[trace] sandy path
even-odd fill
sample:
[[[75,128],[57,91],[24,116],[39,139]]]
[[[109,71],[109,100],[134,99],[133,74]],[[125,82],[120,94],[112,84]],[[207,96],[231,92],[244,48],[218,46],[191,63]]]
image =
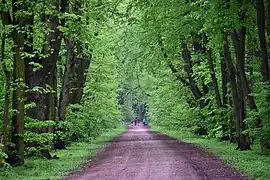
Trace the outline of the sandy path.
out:
[[[194,145],[178,141],[165,135],[158,133],[149,131],[147,128],[141,127],[132,127],[120,137],[114,140],[110,148],[101,155],[98,161],[87,165],[79,171],[70,174],[67,179],[76,180],[241,180],[245,178],[241,174],[225,164],[224,162],[217,157],[213,156]]]

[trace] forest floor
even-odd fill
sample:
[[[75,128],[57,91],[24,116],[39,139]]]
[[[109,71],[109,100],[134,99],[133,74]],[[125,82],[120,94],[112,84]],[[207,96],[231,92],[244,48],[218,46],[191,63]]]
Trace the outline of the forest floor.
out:
[[[142,126],[139,127],[129,126],[129,130],[121,136],[113,140],[110,147],[105,151],[97,156],[96,160],[92,161],[77,171],[71,173],[64,179],[77,180],[212,180],[238,180],[247,179],[243,174],[228,165],[218,157],[198,146],[194,144],[186,143],[168,136],[164,134],[149,130],[149,129]]]

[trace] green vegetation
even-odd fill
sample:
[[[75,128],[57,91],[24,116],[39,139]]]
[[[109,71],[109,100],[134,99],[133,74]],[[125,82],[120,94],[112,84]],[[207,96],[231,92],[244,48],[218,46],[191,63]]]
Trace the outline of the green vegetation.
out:
[[[167,135],[183,141],[189,143],[193,143],[199,145],[204,148],[209,152],[211,152],[223,159],[229,164],[242,172],[246,175],[251,179],[257,179],[264,180],[269,179],[270,175],[269,168],[270,170],[270,157],[260,152],[260,148],[258,144],[254,145],[252,151],[235,151],[235,145],[229,142],[224,141],[222,142],[216,139],[212,138],[203,138],[187,132],[181,131],[177,131],[167,130],[163,128],[158,127],[154,127],[151,129],[161,132],[165,133]]]
[[[107,141],[111,140],[112,138],[121,134],[125,131],[125,127],[121,127],[114,129],[104,133],[96,139],[88,142],[80,142],[74,143],[69,146],[67,150],[58,150],[52,153],[57,155],[60,158],[56,160],[45,161],[44,159],[40,158],[33,157],[26,160],[24,165],[10,169],[8,169],[4,172],[0,172],[0,179],[7,180],[5,179],[20,180],[36,180],[41,179],[43,180],[48,179],[53,180],[60,179],[65,175],[72,170],[76,170],[82,165],[89,161],[90,158],[96,155],[96,153],[102,150]]]
[[[1,120],[0,169],[7,163],[13,166],[20,166],[33,157],[44,157],[48,159],[62,159],[53,153],[55,150],[68,148],[74,143],[83,142],[96,139],[105,132],[122,125],[124,117],[118,102],[118,93],[119,79],[118,63],[113,46],[116,32],[115,23],[110,15],[110,10],[115,9],[115,2],[103,4],[99,1],[63,0],[41,1],[37,0],[3,0],[0,4],[0,11],[1,21],[0,25],[1,53],[0,89],[1,93],[0,104],[1,102],[0,113]],[[41,160],[35,162],[42,164]]]
[[[2,69],[0,73],[0,105],[1,131],[0,169],[6,163],[16,166],[22,166],[29,158],[42,156],[48,159],[58,159],[52,154],[55,149],[64,149],[70,145],[99,137],[102,133],[136,117],[145,118],[151,123],[168,130],[189,132],[205,138],[213,138],[234,143],[237,150],[245,151],[258,148],[251,143],[254,141],[259,144],[261,153],[267,153],[270,149],[270,74],[269,70],[270,34],[270,2],[265,0],[217,0],[213,1],[197,0],[154,0],[52,0],[48,1],[38,0],[2,0],[0,4],[0,60]],[[232,156],[239,153],[235,150]]]

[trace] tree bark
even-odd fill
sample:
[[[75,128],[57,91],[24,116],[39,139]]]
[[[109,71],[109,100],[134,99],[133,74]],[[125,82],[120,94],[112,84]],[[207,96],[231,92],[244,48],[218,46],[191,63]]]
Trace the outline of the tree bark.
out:
[[[49,18],[48,23],[48,27],[50,31],[46,36],[44,45],[42,50],[42,54],[46,57],[44,58],[35,58],[34,62],[41,64],[42,68],[36,71],[31,70],[28,75],[29,79],[29,88],[32,89],[35,87],[40,87],[44,89],[39,92],[33,92],[29,93],[28,97],[28,101],[36,103],[36,107],[30,110],[28,114],[31,118],[41,120],[55,120],[56,110],[54,103],[55,101],[56,88],[55,83],[55,77],[57,77],[56,72],[56,65],[60,49],[61,39],[61,35],[59,30],[57,29],[60,24],[57,15],[54,15]],[[55,0],[51,3],[56,6],[59,11],[59,0]]]
[[[265,13],[264,0],[256,0],[256,4],[257,20],[258,33],[260,42],[260,46],[262,58],[262,73],[263,81],[268,82],[269,80],[269,65],[268,61],[267,48],[265,32],[266,28],[265,21]],[[269,2],[268,3],[269,5]],[[269,20],[269,17],[268,18]]]
[[[28,31],[24,33],[24,37],[27,42],[27,43],[24,44],[24,51],[29,54],[32,54],[34,52],[33,45],[33,32],[34,18],[34,14],[30,15],[29,16],[26,20],[29,25],[28,30]],[[32,78],[33,74],[31,72],[34,70],[32,69],[33,67],[29,64],[34,61],[34,59],[30,57],[26,57],[28,58],[25,58],[25,69],[26,87],[26,97],[30,96],[28,91],[30,90],[29,88],[31,85],[29,81]],[[26,98],[26,102],[27,104],[30,103],[28,98]]]
[[[228,75],[226,65],[225,57],[220,54],[221,55],[221,59],[220,66],[221,70],[222,90],[222,107],[227,109],[226,110],[228,111],[228,104],[229,106],[227,93],[228,89],[227,87],[228,83]],[[222,126],[223,138],[224,140],[228,140],[228,139],[232,140],[233,135],[232,131],[233,127],[232,116],[231,114],[228,118],[227,113],[227,112],[222,111],[221,114]],[[229,137],[228,135],[229,132]]]
[[[270,1],[268,0],[267,3],[267,31],[268,41],[270,38]],[[268,54],[270,51],[270,40],[268,43]],[[269,61],[268,64],[270,64]],[[269,75],[270,77],[270,74]]]
[[[58,113],[59,121],[63,121],[65,120],[67,107],[69,104],[76,104],[80,103],[82,98],[84,85],[85,83],[87,73],[90,65],[90,61],[91,57],[89,59],[83,58],[79,58],[75,51],[76,48],[73,40],[66,38],[65,39],[65,43],[67,51],[67,58],[66,60],[65,69],[62,82],[62,86],[60,94]],[[55,147],[57,149],[61,149],[65,148],[65,143],[61,140],[59,138],[56,140]],[[79,46],[79,43],[77,43],[77,46]],[[78,50],[81,47],[77,47]]]
[[[24,47],[24,38],[23,29],[22,25],[25,23],[25,19],[21,17],[16,17],[16,13],[21,10],[20,4],[15,0],[13,2],[13,15],[14,25],[18,25],[17,26],[13,31],[13,37],[12,35],[14,46],[13,44],[14,58],[14,70],[13,74],[14,78],[14,83],[16,87],[13,92],[13,109],[17,112],[13,115],[12,120],[12,136],[11,141],[15,144],[16,156],[15,158],[16,164],[23,164],[24,162],[24,142],[23,138],[24,128],[24,119],[25,89],[25,61],[20,54],[24,53],[22,51]]]
[[[1,142],[3,145],[2,151],[5,152],[6,148],[7,140],[7,128],[9,120],[9,112],[10,96],[11,78],[11,73],[6,66],[4,61],[5,59],[5,50],[6,38],[6,34],[7,33],[3,32],[2,37],[1,51],[2,65],[5,76],[5,98],[3,110],[4,110],[2,127],[2,131]],[[4,27],[9,24],[12,24],[11,19],[9,12],[4,12],[4,11],[0,13],[1,15],[1,19]],[[3,5],[4,4],[7,2],[3,1]]]
[[[244,97],[247,104],[251,110],[253,110],[257,111],[257,107],[254,100],[253,96],[252,96],[250,87],[246,77],[245,70],[245,41],[246,29],[245,27],[241,27],[241,28],[237,33],[235,29],[234,31],[231,35],[235,51],[236,56],[236,60],[237,74],[239,78],[239,86],[238,91],[241,92],[239,96],[243,94]],[[239,134],[241,135],[241,140],[240,145],[244,145],[244,147],[249,147],[248,149],[250,148],[248,135]],[[246,126],[245,122],[240,122],[240,127],[242,127],[242,130],[245,130]],[[260,124],[260,120],[256,118],[256,125]],[[238,147],[241,151],[244,148],[240,146]],[[244,109],[244,104],[241,103],[241,107],[243,106]]]
[[[193,48],[195,53],[205,53],[206,50],[199,41],[202,38],[198,35],[193,35],[193,36],[195,39],[193,43]],[[209,87],[203,82],[202,81],[203,93],[203,94],[207,94],[209,91]],[[198,58],[196,61],[197,64],[200,64],[201,62],[202,61]],[[206,45],[206,37],[207,36],[203,35],[205,43]]]
[[[90,59],[75,57],[77,56],[75,52],[75,45],[73,41],[69,39],[66,38],[65,41],[67,52],[67,57],[63,79],[62,81],[63,81],[60,95],[58,116],[59,114],[59,120],[63,120],[65,119],[66,109],[69,104],[76,104],[80,103],[82,98],[84,85],[85,83],[87,73],[90,65],[90,61],[91,57],[88,58]]]
[[[86,78],[90,64],[92,56],[92,52],[89,52],[90,55],[87,58],[82,52],[82,47],[81,42],[77,42],[76,44],[77,52],[74,57],[74,61],[75,65],[73,67],[73,78],[74,80],[72,84],[71,85],[69,101],[70,104],[76,104],[80,103],[83,95],[83,90]],[[82,13],[81,9],[82,3],[83,2],[78,1],[73,6],[73,13],[81,15]]]
[[[237,83],[236,77],[236,70],[232,62],[230,53],[229,44],[226,36],[224,47],[224,55],[229,76],[231,86],[231,90],[235,117],[236,119],[236,127],[237,141],[238,145],[237,149],[243,150],[247,150],[251,149],[248,135],[245,135],[241,132],[245,130],[245,125],[244,120],[245,116],[245,112],[241,90],[241,87],[239,87],[240,83]]]
[[[27,99],[28,102],[34,102],[36,106],[27,112],[28,116],[34,119],[43,121],[48,120],[56,120],[57,104],[57,62],[60,50],[61,41],[62,37],[58,27],[65,24],[63,20],[61,25],[57,14],[46,17],[47,19],[49,32],[46,34],[43,48],[41,52],[43,57],[36,56],[33,60],[33,62],[38,63],[43,67],[35,71],[33,66],[29,65],[27,69],[27,81],[28,87],[30,91],[28,94]],[[62,13],[66,12],[67,4],[67,0],[54,0],[50,3],[57,8],[55,10]],[[39,129],[40,133],[53,132],[53,127],[46,127]],[[49,149],[42,149],[41,153],[48,159],[52,158],[48,150]],[[33,88],[37,88],[35,87],[39,87],[39,91],[33,91]]]
[[[75,64],[76,62],[75,69],[75,78],[74,76],[75,82],[71,88],[72,90],[70,96],[70,104],[76,104],[80,103],[83,95],[84,83],[85,85],[86,78],[88,71],[90,65],[91,57],[87,58],[83,58],[75,57]]]
[[[231,35],[235,50],[236,58],[236,65],[239,72],[239,74],[241,85],[243,89],[243,93],[247,104],[251,110],[257,110],[257,107],[252,94],[251,89],[248,82],[245,72],[245,31],[246,31],[244,27],[242,27],[241,30],[238,31],[238,34],[235,30]]]
[[[165,60],[168,61],[168,66],[170,69],[172,73],[181,84],[187,87],[190,87],[190,84],[184,79],[186,78],[184,78],[179,75],[177,70],[172,63],[168,58],[168,56],[164,48],[162,39],[161,38],[160,36],[159,39],[158,43],[161,49],[161,51]]]
[[[224,107],[227,103],[228,105],[227,91],[228,91],[227,87],[228,81],[228,77],[227,70],[226,66],[225,57],[221,59],[221,66],[222,82],[222,103]]]
[[[6,37],[4,32],[3,34],[2,41],[1,54],[3,70],[5,75],[5,97],[3,110],[4,112],[3,116],[2,131],[1,142],[3,145],[2,151],[5,152],[5,150],[7,142],[7,128],[9,120],[9,112],[10,96],[11,78],[11,74],[9,70],[7,68],[4,62],[5,58],[5,41]]]
[[[212,57],[211,50],[206,50],[207,52],[208,66],[209,64],[210,73],[214,88],[215,92],[215,95],[217,107],[222,107],[222,104],[219,90],[218,85],[218,84],[215,71]]]
[[[72,79],[72,68],[75,64],[74,60],[75,56],[75,47],[74,42],[68,39],[65,39],[65,44],[67,52],[67,56],[64,73],[62,83],[63,81],[62,86],[60,94],[59,105],[58,112],[59,120],[61,121],[65,119],[66,109],[69,103],[70,87],[70,86]]]
[[[190,87],[190,85],[184,78],[179,75],[177,69],[173,66],[172,61],[171,63],[169,60],[168,65],[172,73],[181,84],[187,87]]]
[[[242,120],[238,121],[237,120],[236,127],[238,127],[240,129],[240,133],[238,136],[238,147],[235,149],[238,150],[250,150],[250,140],[249,135],[244,133],[244,132],[247,128],[247,124],[244,122],[245,118],[245,109],[244,96],[243,89],[241,86],[241,81],[239,71],[236,67],[236,81],[238,89],[239,103],[238,101],[239,107],[238,105],[239,109],[238,118]]]
[[[191,60],[190,53],[187,47],[187,45],[186,43],[182,43],[181,45],[182,53],[182,57],[184,61],[185,65],[184,63],[184,69],[187,74],[189,82],[190,88],[192,92],[196,99],[200,99],[202,96],[202,94],[197,86],[195,81],[192,76],[192,65]]]

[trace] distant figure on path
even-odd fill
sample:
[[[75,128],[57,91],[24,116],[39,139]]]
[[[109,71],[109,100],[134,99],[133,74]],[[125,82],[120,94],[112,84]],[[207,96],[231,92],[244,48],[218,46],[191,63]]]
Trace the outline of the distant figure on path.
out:
[[[148,124],[146,119],[144,117],[143,122],[144,126],[148,126],[146,125]]]
[[[135,125],[136,127],[136,123],[139,127],[139,122],[140,122],[138,117],[136,117],[135,121]]]
[[[134,120],[134,124],[136,127],[137,123],[137,116],[136,119]]]

